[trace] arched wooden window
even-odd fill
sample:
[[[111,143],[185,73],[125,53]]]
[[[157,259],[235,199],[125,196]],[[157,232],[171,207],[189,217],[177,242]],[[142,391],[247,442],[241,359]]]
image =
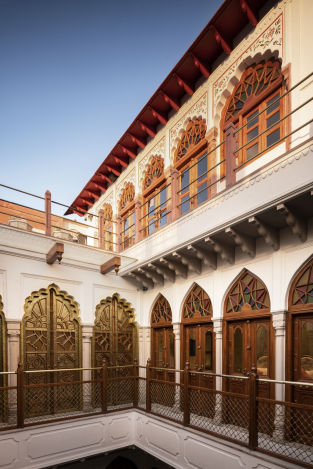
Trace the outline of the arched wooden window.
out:
[[[189,122],[177,146],[175,153],[175,167],[180,170],[180,207],[181,215],[208,199],[209,195],[210,176],[209,167],[209,159],[207,154],[206,125],[203,119]]]
[[[164,173],[164,160],[159,156],[153,156],[148,166],[144,176],[143,187],[143,206],[142,215],[144,230],[144,234],[148,235],[152,233],[157,229],[166,225],[167,221],[167,208],[168,188],[166,184]]]
[[[7,334],[7,330],[5,318],[3,310],[2,298],[0,294],[0,372],[3,372],[7,371],[7,340],[6,342]],[[0,391],[0,423],[7,421],[7,391],[3,390],[4,391]],[[6,386],[8,382],[7,379],[7,375],[0,375],[0,388]]]
[[[104,218],[104,248],[107,250],[113,250],[113,212],[112,207],[111,205],[106,203],[102,206]]]
[[[78,305],[73,298],[52,283],[48,288],[33,292],[25,301],[25,312],[21,325],[21,356],[25,370],[70,369],[81,367],[81,330]],[[81,389],[75,385],[29,388],[25,397],[25,413],[27,417],[33,417],[37,415],[56,413],[81,409]],[[57,383],[63,381],[79,381],[80,372],[67,371],[55,373],[32,373],[26,375],[26,384],[45,384],[52,379]]]
[[[286,375],[288,380],[313,383],[313,257],[305,265],[296,276],[291,286],[289,293],[289,302],[287,320],[286,368]],[[296,386],[291,386],[288,390],[288,397],[298,403],[312,404],[313,399],[313,390],[304,387]]]
[[[199,285],[195,284],[191,290],[185,301],[183,309],[183,322],[211,321],[212,311],[212,306],[210,298],[207,294]]]
[[[125,249],[129,247],[134,243],[135,237],[135,212],[134,207],[135,191],[133,183],[127,182],[122,192],[119,203],[119,214],[121,218],[121,238],[122,248]]]
[[[226,102],[221,123],[221,134],[223,134],[228,124],[232,121],[237,128],[244,126],[236,135],[236,144],[238,149],[245,145],[237,154],[237,164],[239,165],[254,158],[268,149],[276,145],[285,134],[285,122],[280,120],[285,113],[284,106],[284,99],[279,99],[283,91],[283,79],[279,62],[274,60],[262,63],[250,67],[244,72],[239,82]],[[225,158],[225,148],[223,145],[222,158]]]
[[[223,361],[223,369],[226,374],[243,376],[255,365],[258,375],[274,379],[274,337],[271,319],[269,293],[264,283],[256,276],[245,269],[230,288],[225,298],[224,313],[224,323],[223,342],[226,355]],[[231,392],[247,393],[247,386],[245,381],[228,379],[225,385]],[[258,394],[267,397],[271,397],[274,391],[269,383],[258,383]],[[235,419],[232,423],[242,424]]]
[[[109,377],[116,378],[133,373],[129,367],[123,368],[123,366],[133,364],[135,358],[137,358],[137,334],[134,310],[128,302],[116,293],[112,296],[100,301],[96,307],[92,341],[92,367],[101,367],[104,359],[109,367],[122,367],[120,368],[109,368]],[[108,391],[107,399],[109,405],[126,403],[132,401],[132,384],[128,381],[114,381]],[[94,385],[93,398],[94,407],[100,407],[101,399],[101,387],[99,383]]]

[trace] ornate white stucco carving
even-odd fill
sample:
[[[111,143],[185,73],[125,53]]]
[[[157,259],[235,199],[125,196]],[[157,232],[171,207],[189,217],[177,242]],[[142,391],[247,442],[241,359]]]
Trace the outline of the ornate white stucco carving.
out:
[[[122,191],[128,182],[133,184],[136,191],[136,168],[133,168],[126,176],[117,186],[116,191],[116,199],[117,205],[118,205]]]
[[[142,182],[144,173],[149,163],[152,156],[161,156],[164,160],[165,156],[165,135],[145,156],[141,161],[139,164],[139,188],[143,187],[142,186]]]
[[[231,57],[234,59],[230,66],[228,60],[219,67],[219,76],[213,84],[213,91],[212,114],[214,117],[221,97],[228,87],[229,83],[233,81],[237,71],[241,74],[249,64],[244,62],[250,57],[255,58],[259,53],[261,57],[268,51],[272,53],[275,51],[277,56],[283,58],[283,12],[281,12],[284,4],[280,4],[272,10],[264,20],[260,23],[246,40],[241,42],[239,46],[233,51]],[[242,70],[239,68],[242,63]],[[247,42],[250,46],[246,47]],[[231,84],[235,85],[235,82]]]
[[[179,119],[176,123],[170,130],[170,159],[171,163],[173,162],[175,147],[179,139],[181,134],[185,129],[187,125],[191,120],[200,118],[207,122],[208,104],[208,95],[206,91],[191,108],[183,115]]]

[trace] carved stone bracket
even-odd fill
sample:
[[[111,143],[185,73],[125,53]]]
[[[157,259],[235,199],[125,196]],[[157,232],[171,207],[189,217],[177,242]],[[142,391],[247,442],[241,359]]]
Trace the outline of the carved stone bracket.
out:
[[[284,311],[281,311],[277,312],[273,312],[272,315],[273,328],[275,329],[275,335],[278,336],[283,336],[285,335],[286,323],[286,312]]]
[[[163,276],[164,278],[165,279],[170,281],[173,282],[175,281],[175,272],[170,269],[164,265],[156,265],[152,263],[150,263],[149,262],[148,267],[156,271],[158,274]]]
[[[144,268],[138,268],[138,272],[143,273],[147,277],[152,280],[155,284],[162,286],[164,285],[164,277],[153,270],[145,266]]]
[[[217,258],[216,253],[210,251],[198,246],[188,245],[187,249],[203,262],[203,266],[206,266],[214,270],[217,268]]]
[[[188,267],[179,262],[166,258],[162,258],[164,257],[160,258],[160,262],[164,264],[177,275],[179,275],[184,278],[187,278],[188,272]]]
[[[180,260],[180,262],[186,266],[188,267],[186,268],[200,274],[201,272],[201,261],[199,258],[186,255],[182,253],[175,252],[172,254],[174,258]]]
[[[279,231],[276,229],[260,221],[258,218],[254,217],[249,217],[248,221],[256,226],[258,231],[258,234],[263,237],[264,241],[275,250],[275,251],[279,249],[280,244],[279,235]]]
[[[215,240],[210,237],[206,237],[208,238],[205,238],[205,242],[212,246],[215,252],[219,254],[222,259],[226,261],[230,264],[233,264],[235,260],[235,255],[234,248],[228,245],[224,244],[221,243]]]
[[[293,234],[297,235],[302,242],[305,242],[307,237],[307,225],[305,221],[300,217],[294,213],[291,209],[284,204],[282,203],[277,206],[277,211],[284,215],[285,219],[286,222],[289,227],[291,227]]]
[[[225,229],[225,233],[231,236],[236,244],[237,245],[241,248],[242,252],[247,254],[251,257],[255,257],[255,240],[249,236],[243,234],[230,227],[229,227]]]
[[[136,272],[133,272],[129,275],[134,276],[134,277],[138,282],[142,284],[142,286],[148,289],[154,287],[154,282],[143,273],[139,272],[139,268]]]

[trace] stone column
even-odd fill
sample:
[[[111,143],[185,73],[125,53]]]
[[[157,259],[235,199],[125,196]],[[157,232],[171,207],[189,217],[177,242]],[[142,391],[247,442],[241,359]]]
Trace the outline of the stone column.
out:
[[[215,364],[216,362],[215,369],[217,374],[222,374],[222,355],[223,349],[222,336],[223,322],[222,318],[213,318],[213,328],[215,335]],[[214,421],[217,425],[222,423],[222,399],[220,394],[216,394],[215,409]],[[222,377],[216,377],[216,390],[221,391],[222,389]]]
[[[91,342],[93,329],[93,325],[82,325],[82,368],[91,368],[92,360],[92,351]],[[92,388],[91,383],[83,385],[83,407],[85,411],[91,408]],[[91,370],[84,370],[82,374],[82,379],[87,381],[92,379],[92,375]]]
[[[273,325],[275,332],[275,380],[285,380],[285,352],[286,330],[286,311],[276,312],[272,313]],[[273,438],[279,441],[284,441],[284,431],[285,409],[284,407],[277,404],[275,406],[275,414]],[[285,385],[281,384],[275,384],[275,400],[284,401],[285,397]]]
[[[179,323],[173,323],[173,331],[175,335],[175,369],[183,369],[185,365],[180,363],[181,349],[181,324]],[[181,396],[180,395],[181,388],[177,385],[175,388],[175,405],[179,408]],[[175,379],[176,383],[180,383],[181,381],[181,373],[177,372],[176,374],[175,372]]]

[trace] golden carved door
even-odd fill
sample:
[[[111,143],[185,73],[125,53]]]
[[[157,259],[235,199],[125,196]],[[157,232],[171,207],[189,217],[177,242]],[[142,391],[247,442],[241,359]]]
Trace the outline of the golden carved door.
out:
[[[22,321],[21,340],[21,353],[24,369],[28,371],[43,370],[69,369],[69,371],[51,373],[53,372],[31,373],[25,375],[25,385],[36,385],[26,389],[25,398],[25,417],[33,417],[45,414],[51,414],[76,410],[80,410],[82,403],[82,393],[80,384],[70,384],[60,385],[60,383],[79,381],[81,373],[72,369],[81,367],[81,332],[78,305],[71,296],[62,291],[55,285],[51,285],[47,288],[34,293],[25,300],[25,313]]]
[[[136,329],[134,321],[134,310],[126,300],[120,298],[118,294],[114,294],[112,297],[108,297],[97,305],[96,309],[92,343],[93,347],[93,357],[92,361],[94,367],[101,367],[104,359],[105,359],[109,368],[108,373],[108,378],[116,378],[124,376],[130,376],[133,372],[132,368],[124,366],[132,365],[137,353]],[[121,403],[126,403],[132,399],[132,395],[131,384],[129,380],[123,381],[110,381],[108,388],[108,404]],[[99,407],[100,403],[101,395],[99,386],[95,385],[93,392],[93,402],[95,407]],[[94,376],[98,376],[97,372]]]

